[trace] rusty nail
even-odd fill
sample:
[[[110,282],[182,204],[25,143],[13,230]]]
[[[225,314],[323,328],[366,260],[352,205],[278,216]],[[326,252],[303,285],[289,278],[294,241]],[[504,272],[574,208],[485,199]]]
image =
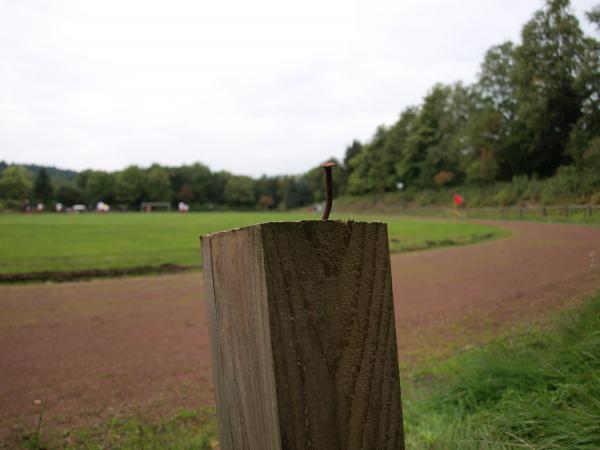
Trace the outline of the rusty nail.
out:
[[[324,211],[323,210],[322,220],[328,220],[331,210],[333,202],[333,180],[332,171],[335,163],[330,161],[321,164],[325,171],[326,185],[326,203]]]

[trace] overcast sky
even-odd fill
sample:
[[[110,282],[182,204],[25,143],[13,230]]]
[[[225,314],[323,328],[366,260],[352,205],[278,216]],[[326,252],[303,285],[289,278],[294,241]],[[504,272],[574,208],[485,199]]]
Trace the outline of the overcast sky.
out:
[[[341,157],[352,139],[368,140],[379,123],[392,124],[404,107],[418,103],[435,82],[473,81],[485,51],[492,45],[519,38],[520,28],[542,4],[541,0],[303,0],[135,1],[131,0],[71,1],[0,0],[0,161],[43,164],[75,169],[93,168],[115,170],[133,164],[147,166],[155,161],[168,166],[201,161],[212,169],[252,175],[302,172],[331,156]],[[592,32],[583,15],[599,0],[574,0],[573,7],[588,32]]]

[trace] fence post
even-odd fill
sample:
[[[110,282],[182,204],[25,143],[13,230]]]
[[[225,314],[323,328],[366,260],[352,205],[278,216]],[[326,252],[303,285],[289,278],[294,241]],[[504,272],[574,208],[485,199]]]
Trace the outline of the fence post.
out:
[[[212,346],[214,381],[222,450],[242,449],[257,450],[314,450],[404,449],[404,440],[387,227],[382,223],[326,221],[305,221],[262,224],[202,237],[204,284]]]
[[[545,216],[543,217],[547,216],[547,213],[546,206],[543,206],[542,209],[542,216]]]
[[[587,209],[588,215],[588,217],[592,218],[592,209],[593,209],[591,205],[588,205]]]

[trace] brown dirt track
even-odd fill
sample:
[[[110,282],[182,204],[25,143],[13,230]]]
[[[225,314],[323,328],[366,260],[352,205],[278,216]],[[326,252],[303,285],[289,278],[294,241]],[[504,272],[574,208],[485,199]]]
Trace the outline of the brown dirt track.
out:
[[[210,358],[200,272],[183,274],[68,283],[0,286],[0,443],[13,442],[36,427],[40,409],[39,400],[47,398],[44,432],[58,431],[80,425],[94,425],[111,418],[120,408],[120,414],[153,417],[172,414],[181,408],[193,408],[212,402]],[[600,286],[600,227],[508,222],[500,225],[513,231],[512,237],[475,245],[393,255],[392,265],[400,357],[405,362],[451,350],[485,339],[512,324],[542,317],[541,313],[554,310]]]

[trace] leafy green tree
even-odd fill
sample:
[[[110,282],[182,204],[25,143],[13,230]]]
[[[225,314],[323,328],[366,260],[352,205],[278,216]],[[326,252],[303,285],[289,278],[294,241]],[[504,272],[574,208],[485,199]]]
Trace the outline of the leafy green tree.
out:
[[[256,205],[256,199],[254,191],[254,181],[252,178],[245,176],[231,176],[226,182],[224,194],[227,204],[234,207],[250,207]]]
[[[496,110],[492,105],[484,108],[476,114],[471,117],[465,131],[468,148],[468,152],[464,155],[463,165],[467,183],[483,184],[495,181],[499,175],[499,156],[502,151],[502,144],[503,127],[505,124],[505,120],[501,113]]]
[[[352,140],[354,141],[346,148],[344,160],[344,166],[348,171],[350,166],[350,162],[353,158],[359,154],[363,147],[360,141],[356,140]]]
[[[345,194],[347,189],[348,179],[348,171],[347,166],[343,162],[335,158],[330,158],[330,161],[337,163],[333,170],[333,177],[334,196],[337,197]],[[320,189],[325,190],[324,184],[325,182],[323,178],[323,183]],[[322,167],[320,171],[323,171]],[[323,177],[325,176],[322,174]]]
[[[197,204],[218,203],[222,203],[219,201],[215,202],[213,197],[215,188],[214,183],[221,180],[215,178],[208,167],[200,163],[196,163],[192,165],[187,165],[170,169],[169,172],[171,191],[176,193],[176,197],[180,200]],[[192,194],[192,198],[188,200],[184,200],[182,195],[189,199],[188,193],[190,190]],[[221,188],[224,189],[224,182]]]
[[[368,145],[361,145],[360,151],[354,155],[348,161],[348,172],[347,193],[351,195],[361,195],[371,192],[373,188],[369,183],[369,166],[370,162]]]
[[[373,192],[380,194],[389,191],[394,190],[397,182],[397,176],[395,171],[394,164],[396,157],[393,146],[389,144],[391,131],[387,128],[379,125],[371,142],[366,148],[368,155],[367,160],[369,164],[367,171],[368,185]]]
[[[585,36],[584,41],[584,49],[581,64],[581,70],[576,83],[577,89],[583,95],[581,115],[571,132],[567,149],[569,154],[580,167],[588,165],[597,141],[600,137],[600,42],[595,38]],[[600,32],[600,5],[587,14],[590,21],[595,25]]]
[[[515,115],[517,106],[515,96],[515,91],[513,81],[514,59],[515,47],[512,42],[508,41],[502,44],[494,46],[487,51],[481,66],[477,84],[475,86],[482,99],[488,101],[495,110],[499,112],[504,120],[509,121],[513,119]]]
[[[460,178],[459,163],[463,143],[458,134],[466,124],[469,118],[471,91],[460,84],[449,86],[438,84],[429,93],[425,98],[423,106],[410,121],[410,132],[402,138],[405,143],[396,165],[396,171],[400,180],[409,186],[428,187],[455,182]]]
[[[418,109],[414,107],[409,107],[402,112],[397,122],[392,126],[387,134],[382,151],[382,156],[378,164],[379,168],[373,175],[382,178],[382,183],[386,191],[395,191],[399,182],[405,183],[406,180],[402,179],[399,168],[400,161],[402,161],[407,145],[407,141],[412,132],[418,113]]]
[[[132,207],[138,207],[144,199],[145,193],[144,189],[145,179],[144,173],[138,166],[132,165],[117,174],[115,190],[117,202]]]
[[[80,172],[76,175],[75,179],[75,183],[77,187],[83,191],[85,191],[86,188],[89,175],[94,171],[90,169],[88,169]]]
[[[145,190],[147,201],[159,201],[170,202],[172,197],[169,175],[166,170],[158,165],[153,165],[146,174],[145,181]]]
[[[581,64],[585,51],[585,40],[577,19],[571,12],[568,0],[547,0],[544,8],[536,12],[531,20],[522,29],[522,43],[515,51],[515,66],[514,70],[515,96],[518,103],[517,116],[524,126],[524,135],[520,137],[521,144],[527,151],[529,165],[528,175],[552,176],[561,164],[568,164],[571,156],[565,151],[573,125],[578,121],[582,113],[583,93],[577,82],[581,72]]]
[[[0,180],[0,195],[5,199],[12,201],[15,204],[12,206],[21,206],[17,204],[31,199],[32,189],[31,175],[24,167],[15,165],[16,166],[8,166],[2,173]]]
[[[64,184],[59,186],[56,192],[56,200],[66,206],[71,206],[77,204],[86,203],[86,199],[83,191],[76,185]]]
[[[44,204],[49,204],[53,197],[54,190],[47,170],[43,166],[38,172],[34,182],[33,189],[33,195],[34,201],[43,203]]]
[[[207,200],[212,204],[224,204],[226,200],[225,199],[225,191],[227,182],[232,176],[231,174],[225,171],[220,171],[211,174],[209,181],[207,185]]]
[[[395,167],[404,150],[404,133],[409,122],[413,116],[413,110],[409,109],[402,114],[399,121],[390,129],[383,126],[378,127],[371,141],[363,145],[358,153],[349,162],[349,172],[347,184],[348,193],[353,194],[376,193],[380,194],[386,192],[396,190],[397,183],[400,179]]]
[[[467,131],[469,142],[472,148],[472,157],[466,163],[467,181],[479,183],[498,179],[511,180],[514,174],[526,174],[529,170],[528,154],[522,140],[525,128],[523,123],[518,121],[514,78],[515,64],[515,46],[511,41],[489,48],[482,63],[478,81],[474,87],[475,92],[480,96],[481,100],[470,120]]]
[[[175,200],[179,202],[180,201],[188,204],[192,202],[194,197],[191,188],[186,184],[184,184],[175,195]]]
[[[596,5],[593,9],[586,13],[588,19],[600,32],[600,4]]]
[[[406,140],[406,145],[396,166],[396,170],[399,177],[407,186],[414,186],[423,187],[431,185],[432,180],[426,180],[426,164],[428,154],[441,140],[440,119],[444,112],[448,89],[441,85],[436,85],[424,99],[424,103],[414,121],[412,129]]]
[[[303,177],[293,176],[283,176],[280,181],[280,187],[282,194],[283,204],[287,209],[300,207],[311,204],[312,198],[311,193],[307,181]]]
[[[255,181],[255,195],[259,200],[260,207],[271,209],[277,207],[277,206],[281,200],[278,185],[279,181],[277,177],[269,177],[264,175]],[[268,198],[272,199],[269,202]]]
[[[115,201],[115,190],[116,178],[113,174],[102,171],[89,171],[86,177],[86,181],[84,189],[85,196],[87,204],[96,204],[101,201],[110,204]]]

